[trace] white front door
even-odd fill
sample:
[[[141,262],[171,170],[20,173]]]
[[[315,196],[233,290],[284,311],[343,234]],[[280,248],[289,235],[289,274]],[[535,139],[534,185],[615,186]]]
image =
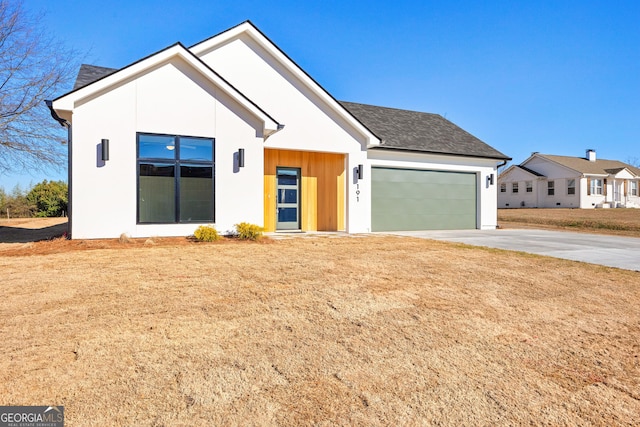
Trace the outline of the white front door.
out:
[[[621,202],[622,200],[622,187],[623,183],[621,182],[614,182],[614,201],[617,202]]]

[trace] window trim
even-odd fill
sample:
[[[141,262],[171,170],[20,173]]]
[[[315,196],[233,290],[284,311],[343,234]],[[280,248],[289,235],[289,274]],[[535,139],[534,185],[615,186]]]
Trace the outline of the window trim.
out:
[[[638,190],[639,184],[638,186],[638,181],[634,180],[630,180],[630,195],[633,196],[637,197],[639,194],[638,195]]]
[[[590,178],[589,183],[589,195],[598,196],[600,196],[605,195],[604,186],[605,184],[604,179],[600,178]],[[601,183],[598,187],[597,183]],[[598,189],[600,190],[598,193]]]
[[[212,137],[205,137],[186,135],[177,135],[148,132],[136,132],[136,225],[161,225],[194,224],[206,224],[215,223],[216,213],[216,168],[215,153],[216,139]],[[174,199],[175,217],[173,222],[159,222],[155,221],[145,222],[140,222],[140,167],[141,161],[173,164],[175,169],[174,176]],[[211,166],[212,170],[212,218],[207,220],[187,221],[181,220],[180,215],[180,168],[182,164],[187,165],[201,165]],[[164,158],[140,157],[140,136],[152,136],[173,137],[174,141],[174,158],[170,159]],[[183,161],[179,158],[181,138],[188,139],[210,140],[212,144],[212,157],[211,161],[207,161],[187,159]]]
[[[572,196],[576,194],[575,192],[576,192],[575,178],[570,178],[568,179],[567,180],[567,195],[571,195]],[[570,184],[573,183],[573,185]]]
[[[506,183],[502,182],[504,183],[500,183],[500,193],[506,193]]]
[[[551,181],[547,181],[547,196],[555,196],[555,184],[554,180],[549,180]]]
[[[519,193],[519,182],[512,182],[512,193],[515,194]]]
[[[525,185],[526,191],[524,192],[528,193],[532,193],[533,191],[533,182],[531,181],[525,181]]]

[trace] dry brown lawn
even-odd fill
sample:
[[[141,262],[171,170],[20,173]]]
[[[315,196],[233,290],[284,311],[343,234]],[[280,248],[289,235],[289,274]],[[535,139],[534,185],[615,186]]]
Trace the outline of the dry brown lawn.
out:
[[[510,228],[516,228],[525,227],[566,229],[572,231],[589,232],[640,237],[640,209],[561,209],[498,209],[498,222],[501,227]]]
[[[53,241],[10,245],[0,251],[0,405],[65,405],[66,426],[296,425],[637,425],[640,405],[640,275],[634,272],[550,258],[411,238],[373,236],[365,237],[316,237],[251,243],[233,242],[198,244],[181,239],[85,242]]]

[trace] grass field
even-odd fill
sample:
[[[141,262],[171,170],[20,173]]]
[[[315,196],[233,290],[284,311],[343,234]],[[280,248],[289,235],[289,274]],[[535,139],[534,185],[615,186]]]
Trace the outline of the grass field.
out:
[[[198,244],[182,239],[79,241],[57,240],[0,247],[0,405],[65,405],[66,425],[167,425],[525,425],[637,425],[640,403],[640,282],[638,273],[544,257],[409,238],[372,236],[364,237],[316,237],[251,243],[233,242]]]
[[[640,209],[622,209],[498,209],[498,222],[500,226],[512,228],[524,227],[557,228],[575,231],[622,235],[640,237]]]

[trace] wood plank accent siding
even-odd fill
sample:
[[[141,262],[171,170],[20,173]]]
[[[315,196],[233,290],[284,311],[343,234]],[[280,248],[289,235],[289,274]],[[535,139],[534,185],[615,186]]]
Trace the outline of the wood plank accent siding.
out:
[[[264,223],[265,231],[275,231],[276,223],[276,167],[289,167],[301,169],[301,227],[303,231],[345,231],[345,158],[343,154],[322,153],[269,149],[265,149],[264,162]]]

